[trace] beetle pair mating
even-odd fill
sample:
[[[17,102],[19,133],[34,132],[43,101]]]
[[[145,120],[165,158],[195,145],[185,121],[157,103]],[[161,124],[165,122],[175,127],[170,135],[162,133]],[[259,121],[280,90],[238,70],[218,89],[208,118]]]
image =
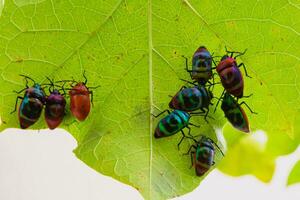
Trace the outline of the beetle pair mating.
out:
[[[24,75],[19,75],[25,78],[26,83],[26,87],[19,92],[15,91],[18,95],[19,94],[25,91],[24,96],[18,96],[16,100],[14,112],[17,110],[18,100],[22,100],[18,111],[18,115],[21,129],[25,129],[37,122],[41,114],[44,107],[45,107],[45,119],[47,124],[50,129],[54,129],[58,127],[61,123],[65,115],[65,110],[66,102],[65,97],[66,93],[65,90],[69,90],[70,100],[70,108],[72,113],[78,120],[83,121],[88,115],[90,111],[90,94],[92,93],[86,85],[87,80],[84,74],[85,82],[65,81],[57,81],[59,82],[63,82],[63,86],[58,86],[51,80],[47,77],[50,83],[42,84],[36,83],[33,79],[29,77]],[[64,88],[65,82],[71,82],[71,88]],[[28,87],[28,80],[30,80],[34,83],[32,87]],[[49,95],[46,95],[44,90],[47,86],[49,90]],[[63,90],[63,93],[59,92]]]

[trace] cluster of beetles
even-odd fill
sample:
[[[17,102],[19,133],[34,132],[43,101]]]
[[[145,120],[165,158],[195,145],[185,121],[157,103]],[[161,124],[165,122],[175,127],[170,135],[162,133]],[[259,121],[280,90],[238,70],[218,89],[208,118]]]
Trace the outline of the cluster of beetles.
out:
[[[214,112],[221,100],[221,107],[227,119],[232,125],[235,128],[246,133],[249,132],[249,124],[247,116],[241,105],[245,105],[251,112],[255,114],[251,109],[244,101],[238,103],[239,99],[252,96],[244,96],[244,82],[240,67],[243,67],[247,77],[251,78],[248,74],[244,63],[237,64],[236,58],[246,53],[246,50],[243,52],[226,51],[226,55],[222,56],[220,61],[216,64],[214,58],[219,56],[212,56],[205,46],[200,46],[195,52],[192,58],[192,69],[189,69],[187,58],[183,56],[186,62],[186,66],[185,70],[190,74],[192,81],[181,79],[191,85],[190,87],[184,86],[174,95],[169,103],[169,107],[172,111],[167,109],[157,115],[152,115],[156,118],[166,112],[169,113],[159,121],[155,130],[154,137],[157,138],[169,137],[181,131],[182,137],[178,144],[178,149],[184,138],[192,139],[195,144],[191,145],[186,155],[190,154],[192,165],[195,168],[196,176],[202,176],[214,165],[215,145],[224,157],[224,154],[215,141],[208,137],[203,135],[197,141],[192,134],[190,126],[197,126],[190,122],[191,116],[202,115],[207,122],[210,106],[213,106],[212,101],[213,98],[218,99]],[[214,97],[212,91],[215,84],[220,84],[215,82],[214,75],[217,74],[219,76],[221,83],[224,88],[220,98]],[[184,134],[183,128],[188,128],[188,135]],[[212,71],[216,70],[216,74]]]
[[[70,103],[70,110],[74,117],[80,121],[85,120],[89,114],[91,105],[91,102],[93,102],[93,93],[91,89],[99,87],[100,86],[92,87],[87,87],[87,79],[84,72],[82,77],[86,78],[84,82],[78,82],[74,80],[64,80],[55,82],[48,77],[47,76],[48,83],[41,84],[37,83],[31,78],[24,75],[19,75],[25,78],[26,83],[26,87],[20,91],[15,91],[18,95],[24,92],[24,96],[18,96],[16,99],[15,109],[12,113],[17,110],[18,100],[21,99],[21,102],[18,111],[18,115],[21,129],[25,129],[37,122],[41,114],[43,109],[45,109],[44,113],[45,117],[45,121],[50,129],[54,129],[58,127],[61,123],[63,119],[66,114],[66,99],[67,95],[66,91],[69,91]],[[29,87],[29,81],[33,81],[33,85]],[[48,95],[45,91],[46,87],[48,90]],[[69,86],[65,87],[66,83],[69,83]]]
[[[226,55],[222,56],[221,60],[216,64],[211,53],[204,46],[200,46],[195,52],[192,59],[192,69],[189,69],[187,58],[183,56],[186,62],[186,70],[190,75],[192,81],[182,80],[191,85],[190,87],[184,86],[174,95],[169,103],[169,108],[173,110],[166,110],[157,115],[152,115],[157,118],[165,112],[169,113],[159,121],[155,130],[154,137],[157,138],[169,137],[181,131],[182,137],[178,144],[178,148],[185,138],[192,139],[195,144],[191,145],[186,155],[190,154],[192,164],[195,168],[196,176],[202,176],[214,165],[215,145],[224,157],[224,154],[215,141],[208,137],[203,135],[197,141],[192,134],[190,126],[197,126],[190,122],[191,116],[200,115],[207,121],[210,108],[212,105],[212,98],[218,99],[214,112],[221,100],[221,108],[229,122],[237,129],[244,132],[249,132],[249,124],[247,116],[241,105],[245,105],[252,113],[256,113],[243,101],[239,103],[239,99],[252,96],[244,96],[244,82],[240,67],[244,68],[246,76],[251,78],[248,74],[244,63],[237,64],[236,58],[244,54],[247,51],[242,52],[226,51]],[[87,78],[83,72],[84,82],[72,80],[67,80],[55,81],[46,76],[48,82],[43,84],[38,84],[31,78],[22,74],[26,82],[26,87],[20,91],[14,91],[19,94],[24,92],[24,96],[17,96],[14,112],[17,110],[18,100],[22,100],[18,110],[18,115],[21,128],[26,129],[38,121],[44,108],[45,121],[50,129],[54,129],[58,127],[66,114],[66,104],[67,90],[70,98],[70,110],[74,117],[80,121],[85,120],[89,114],[91,105],[93,101],[93,93],[90,89],[95,89],[100,86],[92,87],[87,87]],[[218,74],[221,82],[224,88],[220,98],[214,97],[212,91],[215,84],[214,74]],[[188,135],[184,134],[183,128],[188,128]],[[30,80],[33,82],[33,86],[28,86]],[[48,94],[44,93],[46,88],[48,89]],[[213,73],[215,69],[217,73]]]

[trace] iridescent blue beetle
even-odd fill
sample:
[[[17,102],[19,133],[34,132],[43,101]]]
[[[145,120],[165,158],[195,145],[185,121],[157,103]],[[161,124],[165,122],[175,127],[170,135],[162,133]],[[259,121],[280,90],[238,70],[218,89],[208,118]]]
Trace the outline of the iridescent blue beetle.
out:
[[[208,115],[209,111],[209,105],[212,105],[211,101],[213,97],[213,95],[211,91],[205,87],[200,85],[196,85],[193,87],[189,87],[183,86],[171,100],[169,103],[169,107],[173,109],[181,110],[187,112],[193,112],[190,114],[205,114],[205,120]],[[200,110],[200,112],[194,112],[198,110]]]
[[[192,79],[196,82],[201,85],[205,85],[207,82],[211,84],[209,80],[213,78],[212,65],[213,60],[212,56],[205,46],[200,46],[195,52],[192,59],[192,67],[191,71],[188,67],[188,60],[187,58],[183,56],[185,58],[186,62],[186,71],[190,73],[191,79]]]
[[[19,96],[17,97],[14,111],[12,111],[12,113],[16,111],[17,109],[18,100],[20,99],[22,100],[20,105],[18,115],[21,129],[25,129],[32,125],[38,120],[40,116],[46,100],[46,96],[44,91],[40,84],[36,83],[33,79],[29,77],[24,75],[19,75],[24,77],[26,81],[26,88],[25,88],[20,91],[15,93],[21,94],[24,90],[26,92],[25,93],[23,97]],[[33,87],[28,87],[28,79],[33,81],[34,83]]]
[[[185,137],[187,137],[183,131],[184,128],[188,128],[189,132],[187,134],[191,136],[190,132],[190,128],[189,125],[197,126],[189,122],[190,118],[191,118],[190,114],[184,111],[179,110],[175,110],[172,112],[168,111],[170,110],[166,110],[155,116],[154,115],[152,116],[157,117],[166,112],[168,112],[168,115],[163,118],[159,121],[157,126],[155,130],[154,137],[157,138],[168,137],[173,135],[181,131],[181,132],[183,136],[178,144],[178,148]]]

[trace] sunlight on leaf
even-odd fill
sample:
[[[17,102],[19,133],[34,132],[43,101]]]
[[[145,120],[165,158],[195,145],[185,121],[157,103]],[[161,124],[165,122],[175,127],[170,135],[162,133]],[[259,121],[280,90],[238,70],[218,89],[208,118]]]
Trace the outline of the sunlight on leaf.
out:
[[[0,0],[0,15],[1,17],[2,10],[4,6],[4,0]]]
[[[259,179],[265,182],[269,182],[271,180],[273,173],[275,169],[275,157],[271,156],[266,150],[266,143],[268,138],[264,132],[260,131],[254,132],[250,135],[245,136],[245,134],[239,132],[233,129],[230,125],[226,125],[223,129],[224,135],[228,142],[229,149],[227,150],[226,155],[218,167],[219,167],[221,171],[234,176],[240,176],[244,175],[251,174],[255,176]]]

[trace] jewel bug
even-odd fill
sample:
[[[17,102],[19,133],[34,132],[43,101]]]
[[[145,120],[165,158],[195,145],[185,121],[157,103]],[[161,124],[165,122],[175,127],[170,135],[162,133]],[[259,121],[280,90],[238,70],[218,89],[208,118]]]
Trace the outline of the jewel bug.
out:
[[[47,76],[47,78],[50,82],[51,83],[49,89],[49,96],[47,96],[45,106],[45,119],[47,124],[50,129],[54,129],[59,126],[63,119],[65,114],[65,111],[66,101],[64,97],[65,96],[65,92],[63,88],[62,89],[64,92],[64,94],[61,94],[58,89],[54,89],[54,84],[52,80],[50,80]]]
[[[212,92],[205,87],[200,85],[197,85],[193,87],[188,87],[184,86],[174,95],[169,103],[169,107],[173,109],[181,110],[187,112],[192,112],[197,110],[201,110],[201,113],[206,113],[205,116],[205,120],[209,112],[209,105],[211,105],[211,101],[213,97],[213,96]]]
[[[190,129],[189,125],[199,127],[189,122],[191,115],[188,113],[184,111],[179,110],[175,110],[171,112],[169,110],[165,110],[159,114],[155,116],[156,115],[152,115],[156,118],[166,112],[169,114],[167,115],[159,121],[155,130],[154,137],[157,138],[168,137],[173,135],[179,132],[180,131],[181,132],[183,136],[178,144],[178,150],[181,143],[185,137],[187,137],[183,131],[184,128],[186,128],[189,130],[187,135],[191,136],[190,131]]]
[[[84,70],[83,76],[85,80],[83,81],[85,82],[76,82],[75,80],[71,80],[57,81],[60,82],[72,82],[71,85],[72,89],[67,89],[65,90],[69,90],[70,102],[70,108],[71,112],[75,118],[76,118],[80,121],[82,121],[86,119],[90,112],[91,103],[93,103],[93,91],[89,90],[91,89],[95,89],[101,86],[91,87],[87,87],[87,83],[88,81]]]
[[[25,93],[23,97],[19,96],[16,98],[15,109],[11,113],[15,112],[17,110],[18,100],[20,99],[22,100],[18,111],[18,116],[21,129],[25,129],[32,125],[38,120],[40,116],[46,100],[46,96],[44,91],[40,84],[36,83],[33,79],[29,77],[24,75],[19,75],[25,78],[26,82],[26,88],[25,88],[18,92],[14,91],[18,94],[23,93],[21,92],[25,91]],[[28,87],[28,80],[30,80],[34,83],[32,87]]]
[[[186,155],[190,154],[192,167],[193,166],[195,168],[195,172],[197,176],[203,176],[215,163],[214,159],[215,155],[215,150],[214,145],[218,148],[222,155],[224,156],[224,154],[217,144],[211,139],[205,136],[201,136],[200,140],[198,141],[194,139],[195,143],[195,144],[191,146],[186,154]]]
[[[244,63],[237,64],[236,59],[238,57],[245,54],[247,50],[247,49],[243,52],[239,52],[229,51],[228,52],[226,48],[227,55],[224,55],[221,59],[216,68],[217,73],[218,73],[221,80],[221,82],[225,90],[232,95],[238,98],[243,98],[244,82],[243,77],[241,72],[239,68],[243,66],[246,76],[252,78],[248,74],[245,66]],[[234,54],[237,54],[234,58],[233,55]]]
[[[225,116],[232,125],[235,128],[239,130],[247,133],[250,131],[248,118],[244,110],[241,106],[241,105],[245,105],[253,115],[258,113],[252,111],[250,107],[247,105],[245,101],[238,103],[229,93],[225,92],[225,95],[223,91],[223,93],[220,100],[222,100],[221,108],[223,111],[225,115]]]
[[[212,65],[213,60],[212,56],[205,46],[200,46],[194,53],[192,60],[192,69],[189,69],[188,64],[188,60],[187,58],[183,56],[185,58],[186,62],[186,71],[190,73],[191,79],[200,84],[201,85],[205,85],[208,81],[210,84],[210,81],[209,80],[213,78]]]

